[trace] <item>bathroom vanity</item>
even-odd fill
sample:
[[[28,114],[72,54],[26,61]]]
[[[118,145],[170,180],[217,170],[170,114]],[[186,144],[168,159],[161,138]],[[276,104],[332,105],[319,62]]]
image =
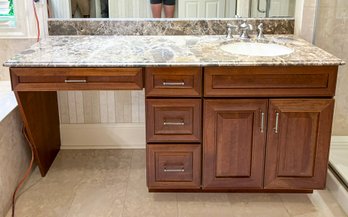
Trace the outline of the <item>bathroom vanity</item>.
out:
[[[10,67],[12,87],[15,92],[24,124],[30,139],[35,148],[35,155],[42,175],[46,174],[60,149],[60,139],[57,97],[57,90],[132,90],[145,88],[146,102],[146,118],[147,184],[150,191],[229,191],[252,192],[310,192],[314,189],[321,189],[325,187],[334,103],[338,67],[342,61],[322,50],[294,36],[271,36],[262,43],[281,44],[294,50],[291,54],[280,56],[250,56],[231,54],[220,49],[221,44],[236,43],[235,39],[227,41],[223,36],[79,36],[75,37],[51,37],[16,56],[5,64]]]

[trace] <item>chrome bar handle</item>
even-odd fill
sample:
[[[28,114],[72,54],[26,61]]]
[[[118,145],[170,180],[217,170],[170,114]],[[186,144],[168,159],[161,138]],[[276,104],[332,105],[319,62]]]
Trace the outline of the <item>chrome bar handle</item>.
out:
[[[261,121],[260,132],[263,133],[264,133],[264,123],[265,113],[263,112],[261,112]]]
[[[185,82],[184,81],[178,82],[168,82],[164,81],[162,84],[164,85],[162,86],[184,86],[185,84]]]
[[[277,111],[276,113],[276,117],[274,131],[275,134],[278,134],[279,130],[278,127],[279,129],[279,115],[280,115]]]
[[[184,168],[178,169],[168,169],[165,167],[163,171],[166,172],[185,172],[185,169]]]
[[[184,121],[178,122],[170,122],[164,121],[163,124],[165,126],[184,126],[185,125]]]
[[[87,83],[87,80],[83,79],[79,80],[66,80],[63,82],[68,83]]]

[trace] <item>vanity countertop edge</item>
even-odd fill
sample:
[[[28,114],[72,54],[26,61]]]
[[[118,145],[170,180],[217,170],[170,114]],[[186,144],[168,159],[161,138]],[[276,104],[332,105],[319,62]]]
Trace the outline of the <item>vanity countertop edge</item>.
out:
[[[225,36],[218,36],[51,36],[44,39],[18,54],[3,64],[7,67],[115,67],[173,67],[177,66],[194,67],[227,66],[311,66],[334,65],[341,65],[346,64],[342,60],[296,36],[292,35],[266,35],[266,39],[261,43],[274,43],[286,46],[294,50],[292,54],[282,56],[268,57],[260,57],[230,54],[220,49],[221,45],[229,43],[241,42],[237,35],[233,40],[227,40]],[[251,39],[253,43],[257,39]]]

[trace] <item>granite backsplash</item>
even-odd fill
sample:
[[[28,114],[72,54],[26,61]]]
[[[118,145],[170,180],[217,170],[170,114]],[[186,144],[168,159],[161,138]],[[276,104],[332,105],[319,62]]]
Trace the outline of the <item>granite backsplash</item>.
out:
[[[257,18],[239,19],[241,18],[228,19],[224,18],[224,19],[172,19],[101,19],[52,19],[48,21],[48,27],[49,35],[222,35],[226,34],[226,29],[227,23],[238,25],[245,21],[254,27],[250,34],[256,34],[257,30],[256,26],[262,22],[264,25],[264,34],[294,34],[294,18]],[[232,33],[237,35],[237,32]]]

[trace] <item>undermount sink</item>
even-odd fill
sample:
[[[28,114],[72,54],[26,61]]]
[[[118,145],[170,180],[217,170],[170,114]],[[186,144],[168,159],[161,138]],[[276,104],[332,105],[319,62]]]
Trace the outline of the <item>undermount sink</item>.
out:
[[[265,56],[269,57],[276,56],[287,55],[293,53],[294,50],[285,46],[276,44],[249,42],[236,42],[238,43],[234,43],[223,45],[222,44],[221,49],[232,54],[242,55],[255,56]]]

